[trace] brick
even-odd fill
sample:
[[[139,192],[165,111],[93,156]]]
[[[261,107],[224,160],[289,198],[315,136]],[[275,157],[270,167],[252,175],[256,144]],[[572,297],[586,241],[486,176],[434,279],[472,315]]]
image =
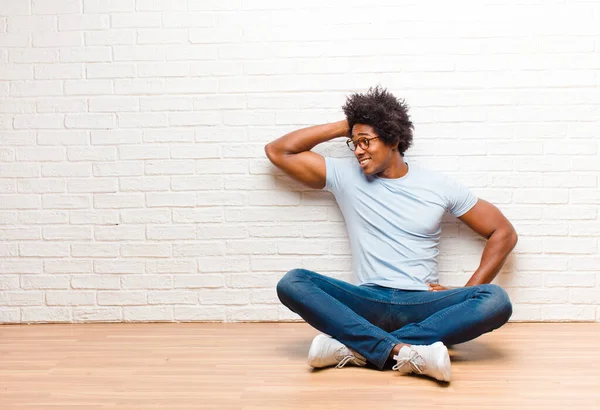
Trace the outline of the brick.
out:
[[[37,111],[41,113],[68,113],[83,112],[87,111],[87,100],[80,98],[46,98],[46,99],[37,99]],[[63,123],[61,120],[61,129]]]
[[[89,108],[91,112],[104,112],[108,113],[124,111],[135,111],[139,110],[139,106],[138,99],[134,97],[95,97],[89,99]]]
[[[105,46],[128,45],[135,43],[135,30],[119,29],[109,29],[111,30],[93,31],[85,32],[85,44],[92,46]]]
[[[119,252],[119,244],[105,244],[92,243],[88,244],[72,244],[72,256],[75,257],[100,258],[114,258],[118,256]]]
[[[119,113],[117,115],[118,123],[120,128],[137,128],[144,127],[148,128],[157,127],[164,127],[168,125],[167,114],[141,113]]]
[[[76,260],[44,260],[44,272],[51,274],[62,273],[87,273],[91,272],[92,268],[92,261]]]
[[[65,124],[66,128],[71,128],[78,129],[76,128],[91,129],[107,129],[115,127],[115,119],[114,115],[110,114],[74,114],[70,115],[65,115]]]
[[[226,318],[225,307],[193,306],[174,306],[174,317],[176,321],[210,321],[223,322]]]
[[[41,114],[36,116],[24,115],[14,115],[13,126],[16,129],[59,129],[64,127],[65,123],[65,117],[60,114]]]
[[[60,227],[43,227],[43,239],[48,240],[55,240],[59,241],[64,240],[92,240],[92,232],[91,227],[77,226],[70,227],[66,226],[62,226]]]
[[[130,226],[120,225],[118,226],[98,226],[94,228],[94,236],[96,240],[103,241],[139,240],[144,240],[146,236],[144,226]]]
[[[161,29],[146,29],[138,30],[137,35],[137,44],[188,44],[188,33],[186,29],[167,29],[163,28]]]
[[[37,260],[11,260],[3,259],[0,263],[0,274],[26,274],[31,273],[33,274],[42,272],[42,262]]]
[[[188,274],[193,273],[197,271],[196,266],[196,262],[192,260],[170,259],[168,260],[161,260],[157,261],[156,265],[156,269],[157,273],[181,273]]]
[[[93,175],[97,177],[109,177],[132,176],[139,176],[143,175],[143,168],[144,164],[136,161],[121,161],[116,163],[112,162],[102,162],[94,163],[92,167],[93,169]]]
[[[143,138],[144,142],[190,142],[194,141],[194,131],[191,129],[178,129],[171,127],[168,129],[160,129],[144,130],[143,134]]]
[[[34,67],[34,75],[35,79],[47,80],[60,79],[76,79],[83,78],[83,67],[79,64],[58,64],[55,63],[51,64],[39,64]]]
[[[196,288],[200,289],[207,288],[220,288],[224,286],[224,279],[222,275],[216,274],[196,274],[192,275],[176,275],[173,279],[173,288]]]
[[[193,257],[216,256],[225,256],[225,247],[224,243],[212,241],[204,243],[199,242],[189,243],[175,243],[173,246],[173,253],[175,257]]]
[[[121,247],[121,253],[123,257],[137,257],[160,258],[170,257],[172,255],[171,244],[122,244]]]
[[[190,176],[181,177],[173,176],[171,179],[171,189],[174,191],[186,191],[191,190],[195,191],[214,190],[220,190],[223,186],[223,180],[221,177],[213,176]]]
[[[218,223],[223,221],[223,211],[219,208],[200,208],[196,209],[173,209],[173,222],[178,223]],[[194,202],[195,200],[195,193],[194,195]]]
[[[196,230],[195,226],[178,226],[171,225],[167,226],[147,226],[147,239],[152,240],[166,240],[170,241],[177,240],[196,239]]]
[[[117,156],[116,153],[117,152],[116,148],[110,147],[72,147],[67,150],[67,156],[70,161],[115,161]]]
[[[83,46],[83,38],[82,33],[76,32],[59,32],[53,33],[48,32],[44,33],[32,33],[32,43],[33,47],[58,47],[79,46]]]
[[[71,195],[51,194],[43,195],[43,200],[42,204],[43,208],[48,209],[81,209],[88,208],[91,202],[89,196],[85,195]]]
[[[0,237],[4,240],[32,240],[41,239],[40,228],[9,227],[0,227]]]
[[[16,150],[16,157],[17,161],[24,161],[31,162],[42,161],[40,162],[49,161],[59,161],[66,160],[66,153],[64,148],[56,147],[49,147],[35,148],[23,147]]]
[[[127,275],[122,277],[121,281],[121,285],[123,289],[168,289],[172,288],[172,281],[171,277],[167,276],[151,275],[145,274],[147,275]]]
[[[63,87],[61,81],[55,80],[37,80],[33,81],[11,81],[10,88],[11,97],[30,97],[53,96],[61,96],[63,93]]]
[[[54,323],[71,322],[71,311],[69,308],[61,307],[49,307],[46,306],[42,307],[30,307],[21,309],[22,314],[21,319],[22,323]]]
[[[193,101],[191,98],[173,97],[140,97],[140,111],[191,111],[193,108]]]
[[[119,147],[119,154],[120,159],[124,160],[145,159],[165,159],[169,158],[169,153],[167,148],[161,145],[151,146],[141,146],[134,145],[130,146],[125,146]],[[134,179],[138,181],[144,180],[141,178]],[[152,180],[152,178],[148,178],[148,180]],[[150,191],[151,189],[149,186],[148,188]]]
[[[26,48],[22,49],[16,48],[8,50],[8,58],[11,63],[25,64],[30,63],[50,63],[59,61],[59,54],[57,50],[49,49],[42,49]]]
[[[88,142],[89,138],[85,131],[62,130],[60,131],[37,131],[37,140],[39,145],[64,145],[68,146],[73,145],[84,145]]]
[[[84,210],[82,211],[69,211],[70,216],[69,219],[69,223],[76,225],[86,224],[97,225],[113,225],[119,222],[119,215],[118,211],[114,210],[96,210],[90,211]]]
[[[19,323],[21,320],[20,310],[17,308],[0,308],[0,324],[17,323]]]
[[[43,292],[39,291],[0,291],[0,306],[6,307],[9,306],[29,306],[42,305],[44,300]]]
[[[150,63],[138,63],[137,68],[139,77],[145,78],[150,77],[157,77],[161,78],[170,77],[186,77],[190,75],[190,65],[185,62],[158,62],[157,61]],[[191,111],[191,96],[187,99],[164,97],[155,97],[159,100],[154,99],[150,100],[155,103],[153,109],[147,109],[151,111],[160,111],[159,107],[162,105],[156,101],[169,101],[169,103],[175,107],[174,110],[181,109],[181,105],[189,106]],[[174,101],[181,99],[182,103],[178,104]]]
[[[101,131],[91,131],[91,141],[92,145],[109,145],[132,144],[138,144],[142,142],[142,133],[138,130],[105,130]]]
[[[114,86],[112,80],[102,79],[87,79],[83,80],[68,80],[64,81],[64,95],[82,95],[86,96],[91,95],[100,95],[113,94]],[[49,94],[53,96],[57,94]]]
[[[136,28],[161,27],[161,13],[151,12],[142,12],[138,11],[133,13],[115,13],[111,15],[111,26],[117,28]],[[138,10],[140,10],[139,6],[140,6],[138,1]]]
[[[154,191],[165,191],[169,190],[170,180],[169,182],[169,177],[165,176],[164,177],[158,176],[160,177],[136,177],[120,178],[120,191],[137,191],[141,192]]]
[[[41,199],[39,195],[9,194],[0,194],[0,209],[37,209],[41,207]],[[195,196],[194,201],[195,203]]]
[[[207,290],[200,290],[199,295],[200,303],[203,304],[236,305],[244,305],[250,303],[250,293],[245,290],[205,289]]]
[[[144,261],[137,261],[127,260],[119,259],[121,260],[109,261],[94,261],[94,272],[100,274],[140,274],[144,272],[145,266]]]
[[[17,217],[16,223],[24,225],[49,224],[65,224],[69,222],[69,215],[67,211],[20,211]]]
[[[181,305],[192,304],[198,304],[198,293],[194,291],[174,290],[163,290],[161,291],[152,291],[148,293],[148,304],[153,305],[160,304],[164,305],[173,304]]]
[[[111,61],[111,48],[108,46],[89,46],[85,47],[67,47],[59,49],[59,61],[65,63],[77,63],[75,62],[83,63],[106,62]]]
[[[146,322],[169,321],[173,320],[174,315],[172,306],[135,306],[131,307],[123,307],[124,315],[124,320],[127,322]]]
[[[135,10],[135,0],[83,0],[84,13],[107,13],[130,12]]]
[[[67,275],[21,275],[21,289],[69,289],[70,285],[70,277]]]
[[[173,11],[185,11],[187,8],[187,0],[137,0],[136,4],[137,10],[142,11],[158,11],[162,12]]]
[[[94,195],[94,207],[101,209],[106,208],[120,209],[125,208],[144,208],[144,195],[140,193],[124,193],[122,194],[118,193],[116,194],[98,194]]]
[[[76,275],[72,277],[70,285],[74,289],[80,289],[103,290],[120,289],[120,278],[117,276],[110,276],[102,274],[100,275]]]
[[[196,205],[196,192],[161,193],[147,193],[146,195],[147,207],[192,207]],[[185,221],[179,221],[174,219],[175,222],[187,222]]]
[[[141,305],[146,305],[146,301],[147,297],[145,291],[99,291],[97,294],[98,305],[113,305],[118,306]]]
[[[96,14],[78,14],[72,15],[60,13],[58,17],[58,27],[59,31],[74,31],[97,30],[108,29],[110,25],[110,19],[108,15]]]
[[[91,307],[87,308],[75,308],[73,311],[73,320],[76,322],[121,322],[123,318],[122,312],[120,308],[108,308]]]
[[[125,210],[121,211],[121,220],[123,223],[134,224],[165,223],[169,223],[171,220],[171,214],[170,210],[166,209],[144,209],[140,210]]]
[[[219,145],[215,144],[198,144],[189,146],[181,145],[173,146],[171,149],[171,158],[193,159],[220,158],[220,149]]]
[[[58,15],[73,13],[82,13],[83,11],[82,2],[79,0],[63,0],[53,1],[51,4],[46,1],[42,0],[32,0],[32,10],[31,8],[33,14],[47,14]]]
[[[19,244],[19,255],[23,257],[66,257],[70,255],[69,244],[58,243],[44,242],[43,243],[37,242],[31,242],[29,243],[23,243]]]

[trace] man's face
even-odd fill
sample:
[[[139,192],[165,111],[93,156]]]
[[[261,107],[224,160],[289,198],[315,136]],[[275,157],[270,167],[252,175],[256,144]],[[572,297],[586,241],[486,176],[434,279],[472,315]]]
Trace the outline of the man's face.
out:
[[[376,175],[382,173],[390,164],[394,152],[393,147],[387,145],[380,139],[371,126],[363,124],[355,124],[352,130],[352,134],[351,139],[355,147],[354,154],[360,165],[361,169],[365,175]]]

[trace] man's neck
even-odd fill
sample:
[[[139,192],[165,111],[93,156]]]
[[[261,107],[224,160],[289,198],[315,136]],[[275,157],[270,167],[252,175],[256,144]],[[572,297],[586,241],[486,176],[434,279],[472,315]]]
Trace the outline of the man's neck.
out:
[[[400,178],[404,176],[408,173],[408,164],[404,160],[403,156],[397,153],[391,160],[390,166],[380,173],[376,175],[381,178],[392,179],[396,179]]]

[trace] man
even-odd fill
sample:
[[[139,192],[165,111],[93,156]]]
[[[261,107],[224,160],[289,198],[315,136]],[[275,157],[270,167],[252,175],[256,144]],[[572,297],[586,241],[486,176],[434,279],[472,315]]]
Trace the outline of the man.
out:
[[[295,269],[287,273],[276,286],[281,302],[325,335],[319,335],[313,341],[309,351],[309,365],[316,368],[336,365],[340,368],[349,363],[360,366],[370,363],[381,370],[390,367],[403,373],[418,373],[448,382],[452,376],[447,346],[465,342],[505,325],[513,312],[507,293],[499,286],[490,284],[517,243],[517,235],[511,224],[495,206],[476,197],[464,186],[443,175],[406,162],[403,155],[412,143],[412,126],[406,105],[384,89],[376,87],[363,94],[350,95],[343,108],[347,120],[296,130],[266,145],[265,151],[272,163],[297,180],[312,188],[325,189],[333,193],[346,222],[353,255],[353,269],[359,282],[357,286],[303,269]],[[463,288],[450,289],[438,284],[437,259],[442,217],[447,210],[487,240],[479,266]],[[326,158],[310,150],[316,145],[341,136],[348,136],[347,145],[354,153],[355,159]]]

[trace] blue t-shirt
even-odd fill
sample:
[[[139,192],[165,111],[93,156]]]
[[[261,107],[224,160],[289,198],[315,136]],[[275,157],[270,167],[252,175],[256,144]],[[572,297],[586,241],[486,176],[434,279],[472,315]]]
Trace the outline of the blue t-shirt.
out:
[[[374,284],[391,288],[411,290],[428,290],[426,283],[438,283],[437,259],[442,217],[446,211],[457,217],[462,216],[478,202],[476,196],[465,186],[438,172],[422,168],[411,163],[407,175],[397,179],[389,179],[365,175],[356,160],[326,157],[326,184],[324,189],[333,193],[346,222],[352,250],[354,271],[359,284]]]

